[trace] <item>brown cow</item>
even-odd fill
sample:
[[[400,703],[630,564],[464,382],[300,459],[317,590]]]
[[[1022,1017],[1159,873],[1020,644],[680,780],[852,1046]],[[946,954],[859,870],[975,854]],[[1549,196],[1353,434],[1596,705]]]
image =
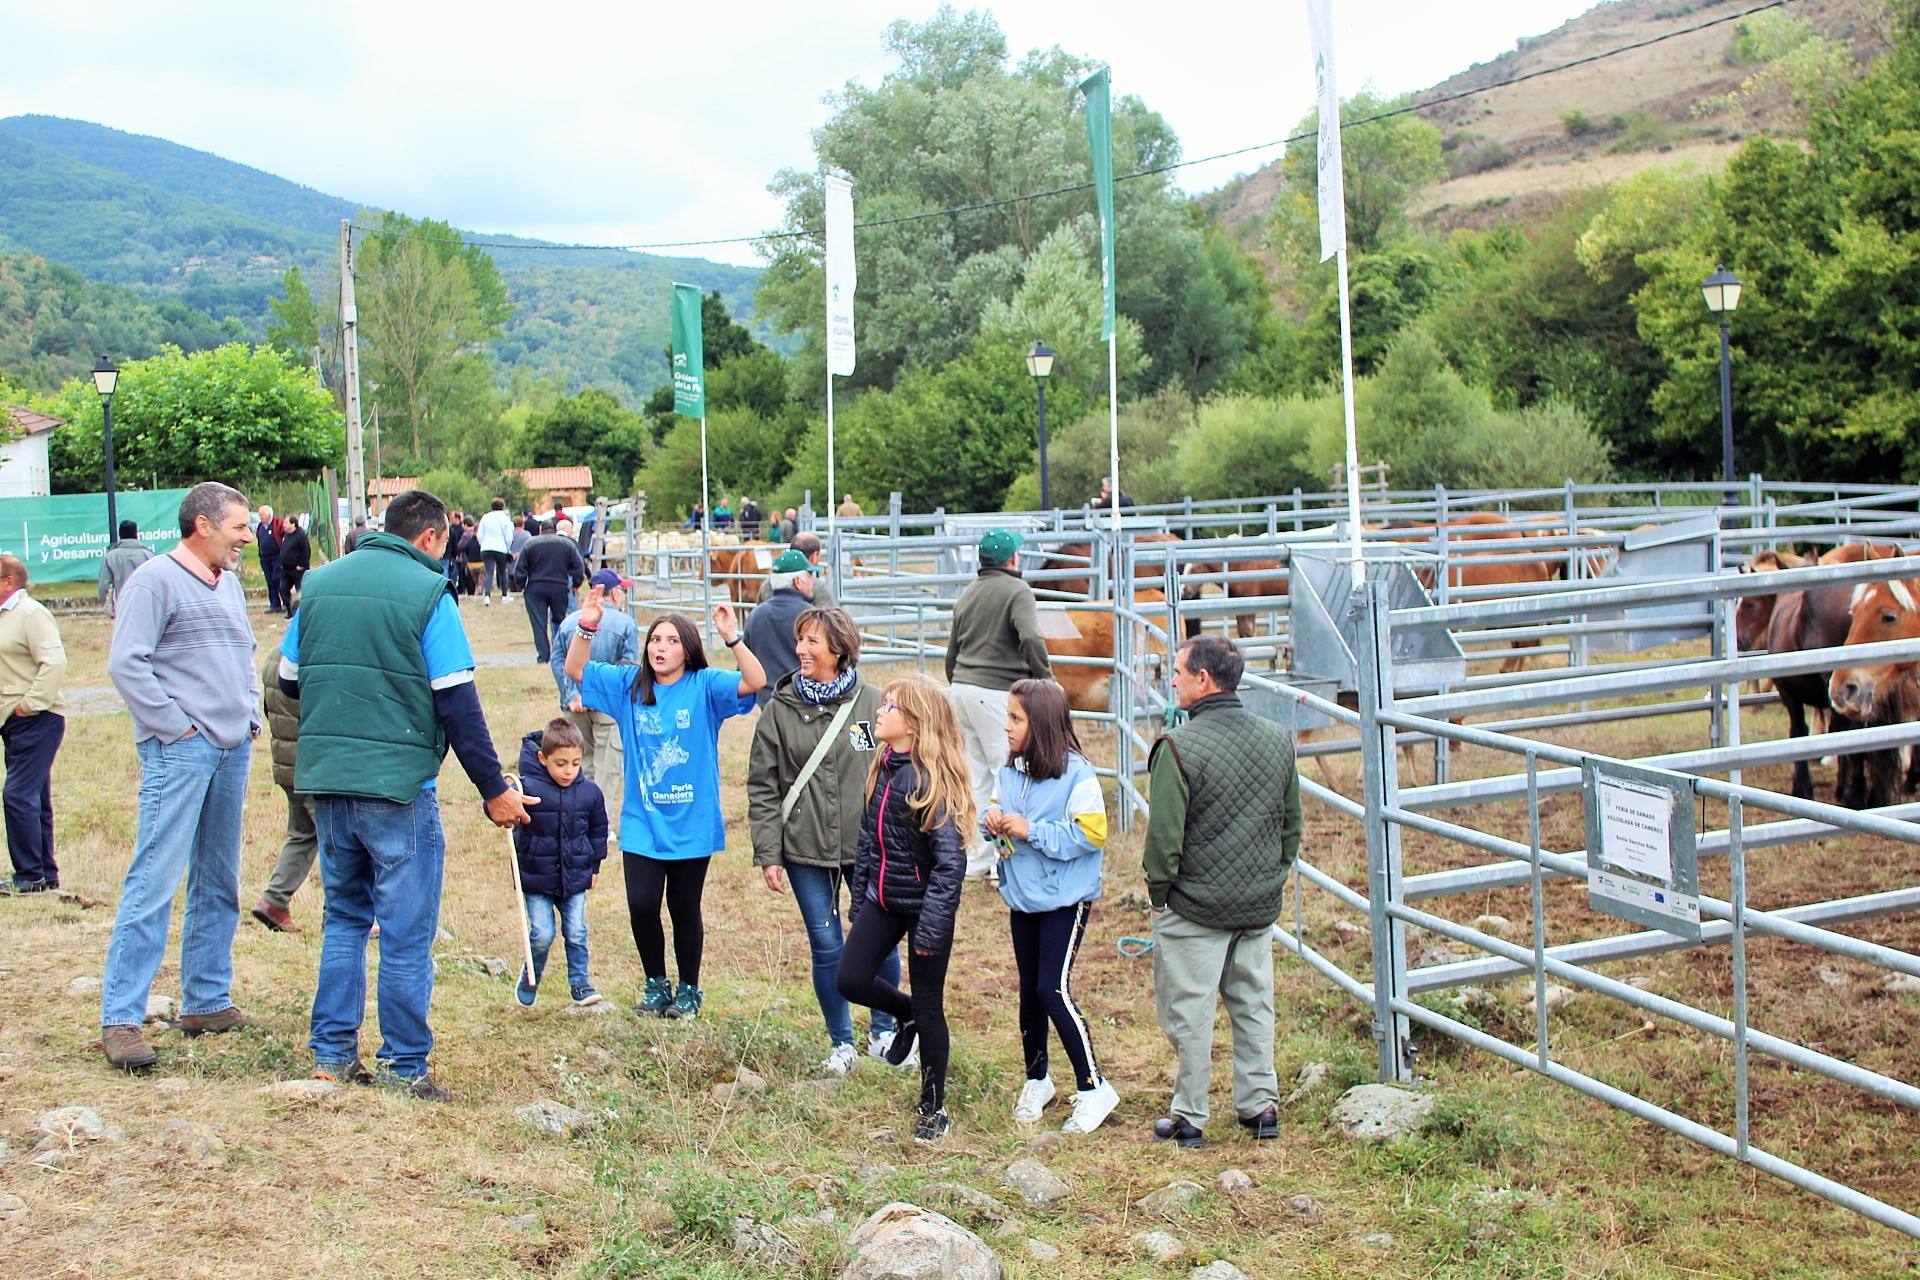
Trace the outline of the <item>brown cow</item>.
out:
[[[1109,710],[1111,663],[1115,653],[1115,614],[1102,609],[1041,610],[1041,629],[1050,658],[1068,657],[1104,659],[1109,665],[1064,663],[1053,666],[1053,677],[1066,692],[1071,707],[1076,710],[1102,712]],[[1162,592],[1143,590],[1137,603],[1143,606],[1165,602]],[[1165,644],[1156,639],[1148,641],[1152,652],[1165,654]],[[1164,628],[1168,620],[1160,617],[1154,620]]]
[[[1909,723],[1920,717],[1920,689],[1916,688],[1915,661],[1905,661],[1866,667],[1837,668],[1825,684],[1837,721],[1843,714],[1864,728]],[[1920,638],[1920,578],[1860,584],[1850,590],[1850,622],[1843,639],[1847,645]],[[1882,751],[1867,754],[1866,804],[1873,808],[1895,803],[1898,752]],[[1895,546],[1867,546],[1863,559],[1890,559],[1900,554]],[[1903,786],[1910,791],[1920,782],[1920,751],[1915,751]]]
[[[760,585],[770,570],[773,559],[785,548],[783,544],[759,542],[752,542],[735,545],[710,547],[710,581],[717,587],[724,588],[736,604],[751,605],[756,599]]]

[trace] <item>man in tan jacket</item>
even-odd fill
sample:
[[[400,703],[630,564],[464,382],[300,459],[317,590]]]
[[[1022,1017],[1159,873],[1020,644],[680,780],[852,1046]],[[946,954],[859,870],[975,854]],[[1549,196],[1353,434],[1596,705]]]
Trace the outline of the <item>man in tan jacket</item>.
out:
[[[0,728],[6,775],[0,798],[4,800],[5,828],[14,875],[3,891],[16,895],[58,888],[59,878],[54,851],[50,772],[64,734],[64,702],[62,688],[68,661],[56,623],[46,607],[26,594],[30,574],[22,561],[12,555],[0,555],[0,712],[6,717]]]

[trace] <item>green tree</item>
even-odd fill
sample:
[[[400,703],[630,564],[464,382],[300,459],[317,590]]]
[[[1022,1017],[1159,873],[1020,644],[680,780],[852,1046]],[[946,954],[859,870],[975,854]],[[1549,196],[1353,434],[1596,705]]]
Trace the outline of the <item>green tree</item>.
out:
[[[1354,255],[1377,252],[1408,231],[1412,206],[1422,190],[1445,177],[1440,130],[1411,113],[1357,125],[1353,122],[1406,106],[1409,97],[1386,99],[1365,90],[1342,102],[1342,162],[1349,252]],[[1274,236],[1302,262],[1318,262],[1318,248],[1316,111],[1301,120],[1293,132],[1307,136],[1289,145],[1281,164],[1289,197],[1278,209]]]
[[[164,486],[218,479],[242,486],[267,477],[307,474],[343,461],[344,425],[327,392],[317,386],[308,370],[291,366],[280,352],[234,344],[188,355],[175,349],[123,365],[113,404],[116,465],[122,485],[154,479]],[[89,379],[74,379],[41,406],[67,423],[54,433],[49,453],[54,487],[61,492],[95,492],[104,482],[100,399]]]
[[[288,268],[282,279],[283,297],[269,301],[269,317],[266,330],[268,345],[286,354],[296,364],[313,364],[316,360],[320,337],[319,313],[313,296],[297,266]]]
[[[426,458],[442,445],[435,426],[457,427],[462,403],[448,404],[443,396],[458,360],[478,345],[499,337],[512,312],[499,272],[485,250],[466,243],[459,233],[444,223],[387,213],[362,242],[355,266],[362,367],[391,431],[405,431],[411,453]]]
[[[989,302],[980,323],[984,339],[1024,354],[1035,340],[1043,340],[1058,353],[1049,386],[1073,385],[1087,398],[1104,393],[1108,383],[1107,343],[1101,338],[1102,308],[1100,283],[1089,256],[1090,221],[1056,227],[1026,261],[1024,277],[1011,302]],[[1133,390],[1147,366],[1140,325],[1129,316],[1117,317],[1117,369],[1122,389]]]
[[[706,422],[708,492],[713,503],[749,496],[762,500],[763,507],[788,471],[787,456],[796,442],[780,424],[766,420],[747,408],[711,410]],[[701,496],[701,422],[681,417],[651,456],[636,480],[636,487],[647,492],[650,509],[659,514],[686,513]]]
[[[1313,471],[1312,444],[1316,431],[1325,434],[1329,420],[1344,433],[1344,416],[1340,398],[1323,394],[1312,399],[1296,396],[1276,400],[1243,395],[1219,396],[1199,407],[1192,430],[1178,440],[1176,470],[1182,491],[1199,499],[1266,496],[1288,493],[1296,487],[1311,492],[1326,488],[1327,477]]]
[[[549,408],[530,415],[517,444],[528,466],[591,466],[596,488],[607,493],[624,492],[645,463],[650,440],[644,420],[603,388],[587,388],[576,395],[559,399]]]
[[[1117,419],[1122,487],[1139,503],[1173,502],[1183,494],[1175,465],[1175,451],[1194,423],[1194,404],[1177,382],[1124,406]],[[1078,417],[1061,416],[1057,426],[1050,426],[1049,476],[1054,506],[1070,510],[1097,500],[1100,480],[1110,472],[1110,421],[1103,397]],[[1007,510],[1035,510],[1040,508],[1036,461],[1029,458],[1029,468],[1010,485],[1003,504]]]

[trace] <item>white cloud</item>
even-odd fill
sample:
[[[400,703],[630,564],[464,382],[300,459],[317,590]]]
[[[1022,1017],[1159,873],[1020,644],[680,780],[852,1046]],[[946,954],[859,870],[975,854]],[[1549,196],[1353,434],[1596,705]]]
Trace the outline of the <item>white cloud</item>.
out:
[[[342,7],[183,1],[155,7],[0,0],[8,74],[0,86],[0,115],[37,112],[81,118],[215,152],[336,195],[484,230],[599,243],[663,242],[751,234],[777,226],[781,210],[765,186],[778,168],[811,166],[810,132],[827,118],[822,98],[852,80],[875,84],[888,68],[883,33],[896,16],[920,21],[932,11],[864,0],[807,8],[758,0],[676,9],[600,2],[538,6],[420,4],[414,0],[352,0]],[[1062,0],[1000,10],[1012,54],[1054,45],[1111,63],[1117,92],[1136,94],[1170,121],[1190,158],[1283,136],[1311,105],[1303,3],[1229,4],[1175,12],[1163,5]],[[1348,1],[1336,9],[1341,86],[1396,92],[1425,86],[1581,12],[1583,0],[1481,0],[1468,20],[1460,8],[1401,0]],[[1272,157],[1270,152],[1183,171],[1187,189],[1207,189]],[[750,247],[712,249],[729,261],[756,261]]]

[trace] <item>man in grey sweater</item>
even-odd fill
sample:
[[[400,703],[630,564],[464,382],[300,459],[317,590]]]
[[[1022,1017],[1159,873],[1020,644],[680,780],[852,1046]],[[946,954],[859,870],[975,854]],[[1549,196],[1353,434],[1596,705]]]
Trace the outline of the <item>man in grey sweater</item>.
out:
[[[227,485],[207,481],[190,490],[178,511],[182,540],[174,551],[138,566],[121,591],[107,670],[131,713],[141,771],[136,847],[128,869],[107,955],[102,994],[102,1049],[111,1065],[130,1071],[150,1067],[157,1055],[141,1034],[151,987],[165,952],[172,899],[184,875],[188,882],[181,956],[181,1029],[189,1035],[230,1031],[249,1022],[231,1000],[232,946],[238,919],[242,814],[252,738],[259,734],[259,688],[253,660],[255,644],[238,575],[243,550],[251,541],[246,497]]]
[[[1019,534],[1001,528],[986,532],[979,544],[979,572],[955,604],[945,659],[945,670],[966,750],[977,812],[986,812],[998,769],[1007,762],[1008,746],[1005,730],[1009,691],[1018,679],[1051,677],[1050,662],[1040,629],[1034,590],[1020,577],[1016,557],[1023,540]],[[997,856],[978,831],[971,835],[967,876],[986,877],[997,867]]]

